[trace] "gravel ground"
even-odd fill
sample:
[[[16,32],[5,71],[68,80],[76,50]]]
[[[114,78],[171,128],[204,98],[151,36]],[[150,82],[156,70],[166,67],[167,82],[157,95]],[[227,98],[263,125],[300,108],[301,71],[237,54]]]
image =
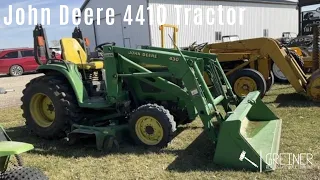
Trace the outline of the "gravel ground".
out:
[[[0,94],[0,108],[8,107],[17,106],[21,105],[21,101],[20,99],[22,95],[22,91],[25,87],[25,86],[30,80],[34,78],[43,75],[41,74],[27,74],[29,75],[25,75],[17,77],[9,77],[4,75],[0,75],[0,87],[3,88],[8,89],[12,89],[16,91],[14,92],[9,92],[6,94]]]

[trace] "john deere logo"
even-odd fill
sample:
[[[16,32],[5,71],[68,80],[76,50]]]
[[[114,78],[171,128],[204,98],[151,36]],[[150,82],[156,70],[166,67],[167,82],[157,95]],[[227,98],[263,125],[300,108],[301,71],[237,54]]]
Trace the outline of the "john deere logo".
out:
[[[104,53],[104,56],[107,57],[114,57],[114,54],[112,53]]]
[[[154,59],[158,58],[156,54],[143,52],[135,51],[129,51],[129,53],[127,54],[131,55],[140,56],[150,58],[156,58]]]

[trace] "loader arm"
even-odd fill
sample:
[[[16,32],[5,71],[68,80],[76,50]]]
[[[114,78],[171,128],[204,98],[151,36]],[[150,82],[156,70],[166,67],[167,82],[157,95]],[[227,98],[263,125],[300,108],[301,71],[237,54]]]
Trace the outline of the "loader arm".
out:
[[[119,78],[128,77],[143,78],[152,77],[153,81],[145,81],[153,86],[175,95],[189,103],[192,103],[196,109],[203,123],[206,130],[211,131],[214,129],[213,121],[216,117],[218,121],[223,121],[224,117],[218,113],[217,107],[215,106],[228,98],[222,95],[214,98],[210,92],[205,82],[198,64],[202,63],[195,57],[188,56],[184,57],[177,53],[173,53],[169,52],[152,50],[140,50],[117,47],[109,47],[104,47],[106,72],[108,93],[107,99],[113,100],[114,102],[119,101],[120,96],[117,97],[122,88],[113,88],[119,86],[118,82]],[[160,73],[152,72],[137,63],[153,65],[160,65],[168,68],[168,72]],[[162,78],[171,76],[182,80],[186,89],[185,89]],[[117,73],[117,69],[120,65],[125,71],[124,73]],[[214,133],[210,133],[213,140],[216,140],[217,131]],[[131,69],[138,71],[139,72],[127,72]]]
[[[235,97],[227,93],[223,93],[216,91],[210,91],[204,79],[203,74],[204,69],[209,72],[210,79],[213,86],[223,87],[223,80],[227,88],[231,89],[225,76],[221,67],[215,55],[191,52],[181,53],[177,53],[177,50],[159,49],[155,50],[145,49],[131,49],[119,47],[104,46],[104,61],[106,70],[108,98],[106,97],[111,103],[121,101],[121,95],[123,90],[120,82],[125,78],[131,77],[130,83],[138,79],[144,81],[153,87],[155,87],[172,95],[178,99],[183,99],[185,103],[195,108],[204,126],[205,131],[211,141],[217,145],[215,152],[214,161],[218,164],[226,165],[236,168],[245,168],[255,170],[271,170],[275,169],[275,164],[268,159],[268,155],[278,153],[279,147],[281,127],[281,121],[259,98],[259,91],[249,93],[237,107],[234,111],[226,106]],[[158,72],[152,71],[143,66],[143,64],[156,66],[167,67],[167,71],[163,72]],[[163,78],[165,77],[173,77],[182,80],[184,86],[180,86]],[[251,162],[243,161],[243,154],[253,162],[261,167],[253,166]],[[223,105],[225,114],[216,107]],[[212,63],[212,66],[204,66]],[[203,56],[207,58],[199,58]]]
[[[255,53],[262,57],[270,58],[280,69],[282,73],[286,76],[288,80],[297,92],[304,94],[306,93],[307,80],[306,76],[302,70],[294,59],[288,52],[286,48],[279,45],[276,40],[269,38],[257,38],[253,39],[249,39],[230,42],[210,44],[204,48],[203,52],[208,53],[223,53],[238,52]]]
[[[204,73],[202,73],[204,77],[206,84],[213,87],[213,88],[216,92],[220,92],[220,95],[223,95],[220,88],[219,88],[221,84],[226,84],[227,93],[229,97],[233,97],[233,101],[238,102],[240,100],[236,99],[235,95],[232,90],[232,88],[228,81],[225,73],[224,73],[222,68],[217,58],[217,54],[207,54],[191,51],[181,50],[180,52],[187,56],[190,56],[204,59],[204,69],[200,69]],[[157,51],[160,51],[164,49],[162,48],[150,46],[143,46],[140,48],[144,49],[148,49]],[[166,49],[167,52],[178,53],[179,53],[179,51],[175,49]],[[218,84],[215,83],[219,81],[218,79],[213,77],[212,74],[214,72],[216,77],[221,77],[222,81]],[[213,67],[218,65],[218,68]],[[244,55],[245,56],[240,56],[242,57],[246,56]]]

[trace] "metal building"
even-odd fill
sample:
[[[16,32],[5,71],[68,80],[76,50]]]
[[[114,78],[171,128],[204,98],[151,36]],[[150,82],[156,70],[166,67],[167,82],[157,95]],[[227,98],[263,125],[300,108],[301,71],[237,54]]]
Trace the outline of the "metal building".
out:
[[[97,45],[106,42],[116,42],[117,46],[122,46],[134,48],[144,45],[161,46],[161,34],[158,23],[178,25],[177,46],[187,46],[196,40],[199,43],[206,42],[210,43],[220,41],[222,36],[227,35],[238,35],[241,39],[261,37],[265,36],[275,38],[280,38],[283,32],[291,32],[298,33],[298,17],[297,2],[286,0],[221,0],[219,1],[211,0],[123,0],[119,1],[113,0],[86,0],[81,8],[82,14],[86,13],[86,8],[92,8],[94,12],[93,16],[95,19],[92,25],[85,24],[83,18],[80,26],[85,36],[91,40],[91,49]],[[112,26],[106,23],[106,8],[113,8],[115,12],[115,22]],[[145,21],[143,25],[136,21],[136,17],[140,5],[143,5],[143,17]],[[165,47],[171,47],[171,41],[168,35],[173,32],[168,28],[165,32]],[[128,22],[124,21],[129,6],[127,5],[131,5],[131,13],[132,24],[128,26]],[[194,19],[195,15],[199,14],[199,7],[202,11],[202,16],[197,16],[196,22],[202,22],[201,25],[195,23]],[[96,25],[98,21],[97,17],[100,17],[100,25]],[[223,10],[221,14],[219,10],[220,5]],[[104,8],[101,12],[96,8]],[[180,16],[177,15],[180,10]],[[100,16],[97,16],[99,11]]]

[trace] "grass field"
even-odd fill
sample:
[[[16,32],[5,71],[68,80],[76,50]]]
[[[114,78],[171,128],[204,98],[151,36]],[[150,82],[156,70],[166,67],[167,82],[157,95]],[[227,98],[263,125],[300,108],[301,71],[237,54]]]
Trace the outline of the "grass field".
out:
[[[79,145],[71,146],[62,141],[47,141],[36,138],[29,134],[24,126],[24,122],[19,107],[6,109],[0,109],[0,122],[7,130],[12,139],[32,143],[36,149],[23,155],[26,165],[37,167],[44,171],[52,180],[73,179],[144,179],[259,179],[320,179],[320,108],[319,104],[308,101],[302,96],[295,93],[294,89],[287,85],[275,85],[263,100],[283,121],[280,149],[280,153],[291,153],[297,155],[301,153],[312,153],[312,164],[307,168],[302,168],[297,165],[293,167],[284,166],[271,173],[258,173],[223,169],[214,165],[212,162],[214,150],[213,146],[202,132],[202,125],[199,119],[189,125],[182,127],[183,131],[177,136],[167,148],[156,153],[126,144],[121,145],[120,152],[113,154],[106,154],[96,151],[94,147],[89,146],[87,147]],[[289,156],[284,156],[282,164],[289,164]],[[302,163],[306,163],[305,159]]]

